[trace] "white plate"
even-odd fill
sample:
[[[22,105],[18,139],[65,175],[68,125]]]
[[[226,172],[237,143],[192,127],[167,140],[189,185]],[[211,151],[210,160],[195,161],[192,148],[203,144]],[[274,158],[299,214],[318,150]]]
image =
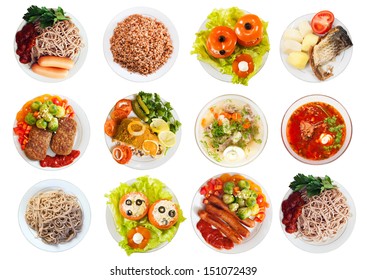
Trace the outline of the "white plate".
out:
[[[78,244],[84,237],[87,233],[90,225],[91,219],[90,207],[87,199],[81,190],[71,183],[63,180],[52,179],[39,182],[33,186],[27,191],[23,197],[19,206],[18,217],[20,227],[22,232],[28,241],[35,246],[40,249],[51,252],[59,252],[64,251],[70,249]],[[40,192],[48,191],[62,189],[65,193],[73,195],[77,197],[80,205],[83,212],[83,223],[82,230],[69,242],[56,245],[47,244],[41,240],[43,239],[37,237],[37,235],[35,231],[29,227],[25,219],[25,215],[27,207],[28,201],[35,195]]]
[[[160,157],[154,158],[147,156],[140,157],[133,155],[131,159],[128,163],[123,165],[133,168],[142,170],[151,169],[157,167],[163,164],[169,160],[174,154],[178,148],[180,141],[181,137],[181,133],[182,126],[176,133],[176,143],[173,147],[169,148],[166,154]],[[104,133],[106,143],[109,150],[112,153],[113,147],[115,147],[118,142],[113,142],[111,137]],[[178,115],[174,109],[171,112],[175,119],[179,121]],[[136,95],[131,95],[124,98],[134,100]],[[137,117],[135,113],[132,110],[128,117]],[[167,102],[161,98],[162,102]],[[110,114],[113,108],[109,113]]]
[[[300,70],[295,68],[288,63],[287,60],[288,55],[282,51],[282,45],[283,39],[281,39],[280,44],[280,54],[284,65],[289,72],[296,77],[302,80],[309,82],[321,82],[315,75],[311,68],[310,64],[308,63],[304,70]],[[338,56],[331,62],[327,64],[334,67],[332,76],[326,80],[330,80],[334,78],[344,71],[348,64],[351,59],[353,48],[353,46],[343,52]],[[298,18],[291,23],[287,28],[298,28],[299,23],[306,20],[310,22],[315,14],[308,14]],[[350,38],[350,34],[346,27],[336,17],[333,24],[333,27],[340,25],[346,30]]]
[[[116,226],[111,207],[112,207],[110,204],[106,206],[106,221],[107,227],[111,235],[116,242],[119,243],[122,239],[121,235],[117,232]],[[162,248],[169,243],[165,242],[152,249],[145,252],[143,253],[148,253],[156,251]],[[164,190],[169,192],[172,196],[172,201],[177,204],[179,204],[177,199],[173,192],[166,186]],[[126,184],[130,185],[136,181],[136,179],[132,179],[128,181],[127,180]],[[131,191],[138,191],[135,189]],[[154,203],[154,201],[153,201],[149,203]],[[137,252],[140,253],[142,252]]]
[[[106,30],[104,35],[103,44],[104,54],[107,61],[112,70],[120,76],[128,80],[136,82],[145,82],[152,81],[159,78],[168,72],[173,65],[178,55],[179,47],[179,39],[178,34],[174,26],[168,17],[159,11],[151,8],[145,7],[134,7],[121,12],[110,22]],[[172,41],[173,48],[173,52],[167,62],[163,65],[155,72],[148,75],[142,75],[138,73],[133,73],[122,67],[118,63],[114,62],[113,56],[110,50],[110,38],[112,37],[114,30],[118,23],[122,21],[129,16],[135,14],[139,14],[146,17],[149,17],[163,23],[168,30]]]
[[[90,128],[88,120],[86,115],[79,105],[69,98],[61,96],[60,97],[67,100],[69,105],[71,105],[74,110],[75,114],[74,119],[77,124],[77,131],[76,136],[74,142],[73,150],[79,150],[80,154],[71,164],[61,167],[56,168],[48,167],[41,167],[40,163],[39,161],[31,160],[26,156],[24,152],[21,148],[21,146],[18,141],[18,137],[13,131],[13,139],[16,147],[19,153],[25,161],[26,161],[31,165],[40,169],[45,170],[58,170],[66,168],[70,166],[79,160],[84,153],[88,145],[90,136]],[[54,156],[55,154],[49,147],[47,155]],[[13,128],[17,126],[17,121],[15,120]]]
[[[336,249],[346,242],[353,230],[355,224],[356,216],[356,209],[352,198],[345,188],[342,185],[335,181],[332,182],[335,184],[347,199],[347,203],[350,208],[350,216],[347,223],[334,238],[323,242],[313,242],[307,241],[301,238],[296,238],[296,233],[292,234],[288,234],[285,230],[285,225],[282,223],[283,215],[281,208],[279,213],[281,226],[286,237],[297,247],[305,251],[313,253],[325,253]],[[293,191],[290,189],[284,197],[282,201],[288,198]]]
[[[208,74],[217,79],[226,82],[232,82],[232,80],[233,76],[231,75],[221,73],[218,69],[207,63],[199,60],[199,61],[201,65]],[[268,53],[269,55],[268,51],[262,58],[262,63],[255,75],[261,70],[265,63],[268,57]],[[206,25],[206,24],[208,21],[208,19],[206,19],[202,24],[199,29],[199,31],[206,30],[207,30]],[[245,15],[246,14],[251,13],[249,12],[244,10]]]
[[[308,95],[301,98],[294,102],[288,109],[284,115],[282,120],[281,129],[281,134],[283,143],[289,153],[296,159],[304,163],[315,165],[327,164],[339,158],[347,149],[350,143],[352,136],[353,128],[351,120],[349,115],[346,109],[338,101],[331,97],[324,95],[318,94],[313,95]],[[303,105],[312,102],[322,102],[330,105],[334,107],[340,114],[343,117],[346,130],[346,134],[344,142],[342,146],[337,153],[330,157],[325,159],[319,160],[312,160],[301,156],[294,151],[292,147],[287,138],[287,128],[289,120],[295,111]]]
[[[257,181],[252,178],[248,176],[243,174],[238,174],[243,176],[247,179],[252,181],[261,187],[262,191],[266,197],[266,201],[271,205],[266,210],[266,217],[262,223],[256,223],[255,228],[246,228],[250,231],[250,235],[247,239],[246,237],[241,244],[235,244],[233,249],[227,250],[220,250],[212,246],[206,242],[199,231],[196,226],[200,219],[200,218],[197,214],[199,210],[204,209],[203,199],[206,198],[200,194],[200,189],[207,184],[208,179],[202,184],[196,193],[193,200],[191,208],[191,219],[194,230],[201,241],[206,245],[212,249],[218,252],[232,254],[241,253],[249,250],[257,246],[265,237],[269,231],[272,219],[272,204],[269,196],[265,190]],[[212,177],[213,178],[219,178],[222,174]],[[227,173],[233,175],[239,173]]]
[[[251,100],[243,96],[239,95],[223,95],[214,99],[205,105],[198,115],[195,126],[195,135],[197,144],[202,153],[212,162],[224,167],[237,167],[242,166],[249,163],[258,157],[264,148],[266,144],[267,140],[267,132],[268,134],[267,122],[265,116],[258,106]],[[212,158],[206,151],[201,142],[203,131],[201,124],[201,120],[207,113],[211,107],[223,101],[229,99],[234,100],[244,105],[247,104],[252,108],[254,114],[260,116],[260,137],[263,143],[259,144],[253,144],[257,146],[252,149],[244,160],[240,162],[229,162],[223,161],[219,162]]]
[[[58,82],[63,81],[72,77],[77,73],[84,63],[87,56],[88,48],[88,44],[87,35],[83,27],[79,21],[75,17],[69,13],[64,13],[70,17],[72,21],[76,26],[79,30],[83,45],[78,56],[75,59],[75,63],[73,68],[69,70],[69,73],[67,77],[63,79],[55,79],[42,76],[35,73],[31,70],[29,64],[23,64],[19,62],[19,56],[15,52],[17,48],[17,44],[14,38],[14,53],[17,61],[19,65],[27,74],[33,78],[42,82]],[[17,30],[17,31],[21,30],[26,23],[24,19]]]

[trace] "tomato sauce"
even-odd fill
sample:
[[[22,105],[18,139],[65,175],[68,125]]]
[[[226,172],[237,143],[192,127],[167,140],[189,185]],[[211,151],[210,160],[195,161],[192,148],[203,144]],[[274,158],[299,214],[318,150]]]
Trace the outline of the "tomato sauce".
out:
[[[59,155],[51,156],[47,155],[45,159],[40,161],[40,165],[43,167],[47,167],[58,168],[69,165],[70,164],[80,155],[80,151],[78,150],[72,150],[72,152],[68,155]]]
[[[297,225],[297,221],[299,217],[302,213],[302,208],[305,203],[300,192],[293,192],[287,199],[282,202],[282,208],[283,216],[282,223],[286,226],[285,228],[286,232],[291,234],[297,232],[298,230]]]
[[[197,224],[197,228],[201,233],[205,241],[209,244],[218,249],[226,249],[228,250],[233,248],[234,247],[234,243],[228,238],[227,237],[222,235],[222,234],[218,229],[214,228],[208,223],[201,219],[200,220]]]
[[[346,131],[344,119],[338,111],[331,105],[321,102],[310,102],[300,107],[294,111],[287,123],[287,139],[291,147],[295,153],[304,158],[312,160],[321,160],[326,159],[336,154],[343,144],[346,136]]]

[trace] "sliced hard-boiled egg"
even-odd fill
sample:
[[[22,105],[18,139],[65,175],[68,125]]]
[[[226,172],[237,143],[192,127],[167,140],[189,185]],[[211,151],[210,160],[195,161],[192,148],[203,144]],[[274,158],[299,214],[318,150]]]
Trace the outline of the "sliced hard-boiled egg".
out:
[[[236,146],[228,146],[223,152],[223,156],[225,159],[226,160],[230,162],[237,162],[242,160],[245,158],[245,154],[244,150]]]

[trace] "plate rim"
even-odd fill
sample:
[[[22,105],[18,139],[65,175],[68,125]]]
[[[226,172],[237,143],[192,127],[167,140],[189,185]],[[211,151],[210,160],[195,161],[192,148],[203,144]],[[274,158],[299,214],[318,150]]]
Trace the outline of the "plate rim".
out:
[[[346,224],[343,229],[342,233],[333,238],[334,240],[327,244],[312,244],[312,242],[308,242],[300,238],[295,237],[295,234],[288,234],[285,230],[285,226],[282,222],[283,215],[281,207],[280,205],[279,212],[280,225],[284,234],[289,241],[297,248],[310,253],[327,253],[331,251],[335,250],[342,246],[349,238],[353,232],[355,226],[356,218],[356,209],[354,201],[352,197],[345,187],[337,181],[333,180],[332,179],[332,183],[335,184],[347,199],[347,203],[350,209],[350,216]],[[282,202],[293,192],[290,188],[286,193],[282,199]]]
[[[182,133],[182,124],[176,133],[175,132],[176,138],[176,144],[172,147],[168,149],[167,154],[162,156],[158,158],[147,161],[138,161],[135,163],[131,164],[131,160],[128,164],[120,164],[118,165],[126,166],[133,169],[140,170],[144,170],[153,169],[162,165],[174,156],[177,151],[181,141]],[[113,145],[112,138],[105,133],[104,132],[105,141],[108,149],[111,154],[111,148],[116,145]],[[135,93],[119,99],[116,102],[122,99],[128,99],[132,100],[139,94]],[[171,112],[176,120],[181,121],[174,107]],[[114,107],[113,105],[105,120],[106,121],[109,117]],[[133,110],[132,110],[128,117],[132,114],[134,114],[130,117],[137,117]],[[169,102],[162,98],[160,94],[159,95],[162,102]],[[137,156],[133,155],[132,160]]]
[[[129,81],[136,82],[150,82],[160,78],[169,72],[175,63],[177,59],[179,50],[179,36],[176,28],[172,22],[164,13],[157,9],[143,6],[136,6],[124,10],[119,13],[111,20],[106,29],[103,38],[103,50],[105,59],[111,70],[119,76]],[[134,14],[138,14],[152,18],[153,18],[164,24],[169,32],[171,39],[173,47],[173,51],[169,59],[159,68],[154,72],[150,74],[146,75],[142,75],[138,73],[129,72],[118,64],[114,62],[112,54],[110,50],[110,39],[117,24],[129,16]]]
[[[17,45],[16,41],[15,36],[13,41],[14,51],[15,58],[19,66],[26,74],[32,78],[41,82],[52,83],[58,83],[67,80],[77,74],[84,64],[86,60],[88,53],[88,41],[87,34],[84,28],[77,18],[70,13],[65,11],[65,15],[71,17],[72,21],[76,26],[79,30],[82,40],[83,46],[80,51],[74,62],[74,67],[70,70],[68,75],[64,78],[60,79],[55,79],[42,76],[32,72],[28,64],[24,64],[20,63],[19,59],[19,55],[16,54]],[[22,20],[16,31],[16,32],[20,31],[22,27],[26,24],[26,20]]]
[[[18,224],[23,235],[27,241],[38,249],[49,252],[62,252],[71,249],[80,243],[88,233],[91,222],[91,209],[87,198],[81,189],[72,183],[68,181],[60,179],[46,179],[35,184],[25,192],[18,206]],[[42,239],[37,237],[35,231],[31,229],[25,220],[24,214],[29,200],[32,197],[43,190],[55,190],[60,189],[68,194],[72,194],[77,197],[79,203],[83,211],[83,226],[81,231],[77,235],[77,236],[67,243],[63,243],[55,245],[43,243]],[[59,186],[51,186],[54,184]]]
[[[237,167],[241,167],[248,164],[252,162],[257,158],[258,158],[265,148],[268,138],[268,126],[266,117],[264,113],[261,109],[255,102],[248,98],[242,95],[236,94],[225,94],[216,97],[205,104],[200,111],[196,118],[194,129],[195,139],[198,147],[202,154],[210,161],[222,167],[231,168]],[[260,116],[260,120],[262,124],[263,135],[262,140],[261,146],[257,152],[251,159],[235,165],[225,164],[216,161],[207,154],[200,143],[199,134],[200,118],[208,111],[208,107],[214,104],[219,102],[225,98],[229,99],[231,98],[235,98],[243,100],[246,104],[250,105],[252,109],[256,112],[256,114]]]
[[[41,167],[39,161],[34,161],[29,159],[21,148],[18,141],[18,137],[12,128],[12,134],[15,147],[19,154],[26,162],[32,166],[41,170],[54,171],[65,169],[71,166],[77,162],[84,154],[88,147],[90,138],[90,125],[87,116],[82,108],[72,99],[68,97],[61,95],[53,94],[49,94],[52,96],[58,96],[63,99],[66,99],[74,110],[75,114],[74,120],[76,117],[80,123],[77,128],[77,133],[76,137],[74,141],[74,146],[77,139],[78,134],[81,134],[81,138],[79,147],[80,155],[76,158],[74,160],[71,164],[65,166],[53,168],[54,167]],[[13,128],[15,128],[17,123],[16,117],[13,124]],[[38,96],[42,96],[42,94],[35,97],[33,98],[37,98]],[[50,147],[47,151],[49,152]],[[29,101],[33,99],[32,97]],[[27,100],[23,105],[27,102]],[[80,125],[81,127],[79,130]]]
[[[261,184],[256,180],[252,177],[240,172],[225,172],[212,176],[203,183],[200,186],[197,191],[196,191],[191,204],[190,212],[191,220],[191,224],[196,234],[201,241],[208,247],[217,252],[225,254],[237,254],[244,253],[253,249],[259,245],[267,236],[269,232],[272,223],[273,215],[273,208],[271,200],[269,195],[266,191],[262,184]],[[266,210],[266,217],[263,223],[257,223],[254,229],[248,228],[251,232],[258,229],[254,236],[250,236],[247,242],[245,238],[241,244],[234,244],[234,248],[227,250],[220,250],[212,246],[206,242],[199,231],[196,226],[197,223],[200,219],[197,214],[194,210],[200,205],[202,208],[202,203],[197,206],[199,198],[202,202],[203,197],[200,193],[200,190],[210,179],[219,177],[224,174],[236,175],[236,174],[244,176],[247,179],[252,181],[261,187],[262,191],[265,195],[266,199],[270,206]],[[241,250],[239,249],[235,250],[240,246],[244,248]],[[250,241],[252,243],[249,245]]]
[[[284,30],[280,39],[279,48],[279,52],[281,60],[284,66],[291,75],[305,82],[314,83],[320,83],[328,81],[333,79],[342,74],[349,64],[352,57],[353,51],[353,46],[352,46],[346,50],[343,55],[347,56],[344,66],[337,71],[337,74],[333,70],[333,75],[329,78],[321,82],[314,74],[308,63],[306,68],[308,69],[299,70],[289,65],[286,60],[288,56],[287,54],[283,53],[282,49],[283,37],[286,30],[290,28],[294,28],[294,26],[304,20],[311,21],[312,17],[318,12],[314,13],[310,13],[300,16],[291,22]],[[350,32],[347,28],[339,19],[335,17],[332,27],[339,25],[343,27],[346,31],[349,37],[352,39]],[[306,75],[305,79],[303,77]],[[335,71],[335,66],[334,69]]]

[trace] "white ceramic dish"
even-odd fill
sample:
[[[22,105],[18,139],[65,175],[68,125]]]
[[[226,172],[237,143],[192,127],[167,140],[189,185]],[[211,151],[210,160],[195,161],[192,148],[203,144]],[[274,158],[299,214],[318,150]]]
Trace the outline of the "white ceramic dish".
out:
[[[200,194],[200,189],[207,184],[208,180],[203,183],[198,190],[195,195],[192,203],[191,210],[191,220],[194,230],[201,241],[206,245],[212,249],[218,252],[230,254],[242,253],[252,249],[258,245],[266,236],[270,228],[271,223],[272,219],[272,204],[269,196],[266,191],[257,181],[246,175],[240,174],[247,179],[252,181],[257,185],[261,186],[263,192],[266,197],[266,201],[269,203],[270,207],[266,209],[266,217],[262,223],[256,223],[255,228],[248,228],[250,232],[250,236],[244,240],[241,244],[235,244],[234,248],[227,250],[224,249],[222,250],[217,249],[206,242],[199,231],[196,226],[200,219],[198,215],[198,211],[204,208],[203,200],[204,196]],[[212,177],[213,178],[219,178],[222,174]],[[239,173],[227,173],[233,175]]]
[[[157,167],[163,164],[169,160],[174,154],[177,150],[180,143],[182,126],[176,133],[176,143],[173,147],[169,148],[166,154],[162,156],[155,158],[148,156],[144,156],[140,157],[135,155],[133,155],[131,159],[128,163],[123,165],[133,168],[142,170],[151,169]],[[104,133],[106,143],[108,148],[111,153],[113,148],[116,146],[117,142],[113,142],[111,137]],[[172,114],[176,120],[179,120],[178,116],[175,110],[171,110]],[[132,100],[135,99],[135,95],[131,95],[124,98]],[[128,117],[137,117],[135,113],[132,110]],[[166,102],[166,101],[161,98],[162,102]],[[109,115],[112,110],[109,112]],[[111,156],[112,158],[112,153]]]
[[[113,206],[107,204],[106,209],[106,221],[107,227],[111,235],[116,242],[119,243],[122,239],[121,235],[117,232],[116,225],[113,215],[111,207]],[[154,252],[162,248],[168,244],[168,242],[165,242],[152,249],[145,252],[143,253],[147,253]],[[178,204],[178,201],[176,197],[172,191],[166,186],[164,190],[169,192],[172,196],[172,201]],[[132,179],[128,181],[127,180],[126,184],[130,185],[136,181],[136,179]],[[135,189],[131,191],[136,191]],[[155,202],[150,202],[153,203]]]
[[[296,101],[289,107],[284,116],[282,121],[281,128],[281,132],[283,143],[290,154],[296,159],[304,163],[315,165],[327,164],[335,160],[341,156],[345,152],[349,145],[352,137],[352,123],[349,115],[346,109],[336,100],[328,96],[324,95],[314,94],[316,95],[309,95],[301,98]],[[297,154],[293,149],[289,143],[287,137],[287,128],[288,122],[294,111],[303,105],[312,102],[322,102],[328,104],[332,106],[340,113],[344,120],[346,129],[346,136],[344,142],[342,146],[337,153],[330,157],[325,159],[319,160],[311,160],[303,157]]]
[[[356,209],[352,198],[345,188],[338,182],[332,181],[340,190],[346,198],[350,209],[350,216],[347,223],[334,238],[327,240],[323,242],[312,242],[308,241],[296,236],[296,233],[290,234],[285,231],[285,226],[286,225],[282,224],[283,214],[281,208],[279,214],[281,226],[285,235],[292,244],[301,249],[308,252],[315,253],[325,253],[336,249],[346,242],[349,237],[353,231],[356,219]],[[289,190],[284,197],[282,201],[288,198],[293,191]]]
[[[211,161],[221,166],[228,167],[237,167],[242,166],[249,163],[259,156],[266,144],[268,131],[267,124],[265,116],[258,106],[251,100],[243,96],[239,95],[223,95],[214,99],[205,105],[198,115],[195,126],[195,133],[196,141],[202,153]],[[206,149],[202,143],[203,135],[204,130],[201,124],[202,120],[209,112],[210,108],[222,103],[227,100],[230,100],[238,104],[244,105],[247,104],[251,107],[254,114],[260,117],[259,125],[260,129],[258,139],[261,139],[261,144],[253,143],[249,145],[249,151],[246,151],[246,156],[241,161],[231,162],[226,160],[218,161],[209,155]]]
[[[91,220],[91,216],[90,207],[87,199],[81,190],[77,187],[71,183],[63,180],[52,179],[39,182],[33,186],[26,192],[21,201],[19,206],[18,217],[19,223],[21,230],[25,237],[31,244],[40,249],[51,252],[59,252],[64,251],[70,249],[75,246],[84,238],[88,231],[90,224]],[[41,238],[38,238],[36,232],[29,227],[25,219],[25,215],[27,207],[28,201],[35,195],[40,192],[54,190],[58,190],[56,189],[60,189],[67,193],[76,196],[82,209],[83,213],[83,224],[82,229],[70,242],[56,245],[51,245],[43,242]]]
[[[76,136],[74,142],[73,150],[79,150],[80,154],[71,164],[61,167],[54,168],[50,167],[42,167],[39,161],[30,160],[25,154],[20,145],[18,141],[18,137],[13,131],[13,138],[16,148],[23,159],[31,165],[37,168],[44,170],[58,170],[66,168],[72,165],[80,159],[84,153],[87,148],[89,142],[90,134],[90,128],[88,119],[86,115],[79,105],[69,98],[64,97],[60,96],[62,98],[67,100],[69,105],[71,105],[74,110],[75,114],[74,119],[77,124],[77,131]],[[47,155],[54,156],[55,154],[49,147]],[[15,128],[18,122],[15,119],[14,126]]]
[[[130,81],[139,82],[147,82],[152,81],[161,77],[168,72],[173,65],[178,55],[179,47],[179,39],[178,34],[175,28],[170,19],[158,10],[146,7],[134,7],[121,12],[110,22],[105,32],[103,42],[103,46],[104,54],[108,64],[115,73],[124,78]],[[169,32],[172,42],[173,48],[173,52],[167,62],[163,65],[155,72],[151,74],[147,75],[142,75],[138,73],[134,73],[127,71],[127,69],[121,67],[118,63],[114,62],[113,56],[110,50],[110,38],[112,37],[114,30],[118,23],[122,21],[129,16],[134,14],[138,14],[155,19],[163,23],[167,28]]]
[[[88,42],[87,35],[83,27],[79,21],[75,17],[69,13],[64,13],[70,17],[72,21],[76,26],[79,29],[80,35],[83,41],[83,45],[78,56],[76,57],[74,67],[70,69],[67,77],[63,79],[55,79],[42,76],[35,73],[31,70],[29,64],[23,64],[19,62],[19,56],[15,52],[17,48],[17,44],[14,39],[14,51],[16,59],[19,65],[23,70],[26,73],[31,77],[42,82],[47,82],[51,83],[64,81],[72,77],[80,70],[84,63],[86,59],[88,51]],[[17,30],[17,31],[21,30],[26,23],[24,19]]]
[[[209,64],[202,61],[199,61],[201,65],[208,74],[217,79],[221,81],[228,82],[232,82],[232,80],[233,76],[231,75],[221,73],[218,69]],[[262,63],[259,69],[258,68],[256,74],[261,70],[265,63],[268,57],[268,53],[269,55],[268,51],[262,58]],[[207,18],[202,24],[199,29],[199,31],[206,30],[206,24],[208,20]],[[247,14],[251,12],[249,12],[244,10],[244,12]]]
[[[300,70],[295,68],[288,63],[287,60],[288,55],[282,51],[282,47],[283,39],[281,39],[280,44],[280,55],[283,63],[287,70],[294,76],[302,80],[309,82],[321,82],[315,75],[311,68],[310,64],[308,63],[304,70]],[[326,81],[334,78],[343,72],[349,63],[352,57],[353,47],[351,47],[343,52],[332,61],[327,64],[333,67],[333,76],[327,79]],[[304,21],[308,21],[310,22],[315,14],[308,14],[298,18],[291,23],[286,29],[291,28],[298,28],[299,24]],[[336,17],[333,24],[333,27],[340,25],[346,30],[349,36],[351,36],[349,32],[342,22],[341,23]]]

